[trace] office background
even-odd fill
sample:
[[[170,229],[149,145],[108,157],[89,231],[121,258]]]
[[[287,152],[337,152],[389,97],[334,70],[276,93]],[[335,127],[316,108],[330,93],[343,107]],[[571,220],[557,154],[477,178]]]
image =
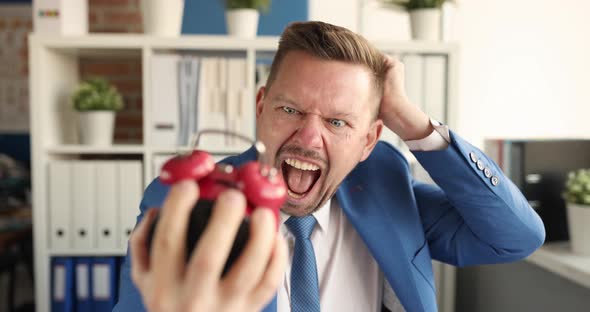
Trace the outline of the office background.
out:
[[[458,117],[457,131],[477,145],[482,146],[484,138],[494,137],[511,138],[590,138],[590,124],[586,120],[590,113],[590,90],[587,86],[587,74],[590,70],[590,41],[584,36],[584,30],[590,28],[590,20],[586,17],[590,9],[590,3],[583,0],[508,1],[462,0],[453,12],[453,25],[449,36],[450,40],[458,42],[461,48],[459,84]],[[460,270],[457,291],[457,311],[496,311],[522,310],[550,311],[549,307],[562,307],[564,311],[583,311],[580,307],[587,304],[590,293],[587,289],[536,266],[523,262],[518,264]],[[372,1],[348,0],[319,0],[299,1],[275,0],[271,9],[273,16],[262,17],[260,34],[279,34],[287,20],[311,19],[335,23],[366,34],[370,39],[410,40],[408,23],[406,14],[377,9]],[[115,71],[124,63],[115,61],[108,64],[92,61],[82,65],[82,76],[102,71],[117,77],[119,85],[129,103],[128,108],[118,118],[117,140],[121,142],[134,142],[141,137],[141,120],[138,116],[141,106],[141,72],[139,62],[124,65],[125,73]],[[94,32],[141,32],[141,19],[136,0],[90,0],[90,29]],[[189,33],[223,33],[222,11],[218,1],[187,1],[182,32]],[[7,153],[25,162],[29,162],[28,135],[20,130],[0,133],[0,153]],[[1,0],[0,6],[15,3],[30,3],[30,1],[11,1]],[[511,280],[510,284],[499,282],[504,279]]]
[[[590,125],[585,118],[590,112],[590,106],[582,104],[590,102],[590,89],[586,87],[587,72],[590,68],[590,60],[586,57],[590,51],[590,42],[581,33],[590,26],[590,22],[585,14],[590,8],[590,3],[582,0],[523,0],[519,1],[501,0],[492,1],[476,0],[462,0],[454,14],[454,23],[450,39],[459,43],[461,47],[458,112],[460,112],[457,130],[477,145],[482,146],[484,137],[587,137],[590,132]],[[409,40],[409,28],[406,14],[396,12],[372,9],[374,1],[366,0],[368,4],[364,5],[365,19],[359,18],[363,9],[362,0],[311,0],[296,2],[298,6],[290,7],[296,19],[307,16],[309,20],[321,20],[345,26],[353,30],[365,30],[368,37],[401,40]],[[89,0],[91,31],[124,32],[139,32],[141,20],[136,1]],[[183,30],[187,32],[202,33],[204,25],[199,18],[191,18],[191,6],[199,7],[196,3],[214,2],[216,7],[219,1],[188,1],[185,13]],[[31,2],[24,0],[1,0],[1,4]],[[218,21],[212,32],[222,32],[223,24]],[[279,0],[274,2],[273,7],[283,3],[296,3],[292,1]],[[281,32],[278,28],[268,33]],[[267,29],[261,26],[265,34]]]

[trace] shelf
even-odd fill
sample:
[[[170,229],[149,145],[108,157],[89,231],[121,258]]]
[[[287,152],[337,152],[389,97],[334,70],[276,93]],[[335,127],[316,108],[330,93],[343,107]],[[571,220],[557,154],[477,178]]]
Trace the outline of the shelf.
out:
[[[78,36],[40,35],[32,34],[30,38],[46,47],[57,49],[83,51],[91,49],[129,50],[146,48],[159,49],[191,50],[197,49],[235,51],[251,49],[262,51],[275,51],[278,46],[279,37],[271,36],[261,36],[251,39],[236,38],[222,35],[184,35],[176,37],[162,37],[139,34],[105,34],[96,33],[88,35]],[[423,41],[373,41],[376,47],[386,52],[401,51],[405,53],[437,54],[454,52],[458,47],[456,43]]]
[[[234,50],[244,50],[248,49],[265,50],[270,50],[274,51],[278,46],[279,38],[270,36],[261,36],[252,39],[234,38],[229,36],[209,35],[184,35],[177,38],[151,37],[144,37],[146,44],[155,49],[205,49]]]
[[[188,146],[184,146],[182,147],[160,147],[162,148],[153,147],[150,151],[154,154],[170,154],[187,153],[193,150],[193,148]],[[219,154],[220,155],[235,155],[243,153],[247,148],[223,148],[221,149],[206,149],[207,152],[213,155]]]
[[[112,49],[116,50],[127,49],[141,49],[145,44],[144,36],[131,34],[95,34],[80,36],[43,35],[35,34],[34,33],[30,35],[31,41],[37,42],[45,47],[51,48],[74,49]]]
[[[102,146],[67,145],[66,145],[60,145],[56,146],[46,147],[46,151],[51,154],[77,155],[78,154],[142,154],[145,152],[149,152],[155,154],[170,154],[187,153],[193,150],[193,148],[188,146],[178,147],[153,147],[147,148],[142,145],[115,145],[102,147]],[[247,148],[223,148],[221,149],[206,149],[210,154],[229,155],[236,155],[244,152]]]
[[[48,250],[49,256],[70,257],[94,256],[126,256],[126,250],[116,249],[101,249],[103,250],[95,249],[88,250]]]
[[[446,42],[424,41],[375,41],[371,42],[381,51],[390,52],[403,51],[403,54],[415,53],[420,54],[450,54],[456,52],[458,49],[458,44],[454,43]]]
[[[47,148],[47,153],[58,154],[141,154],[145,151],[143,145],[123,145],[101,146],[68,145],[59,145]]]
[[[548,243],[544,245],[527,258],[526,261],[530,262],[562,277],[572,281],[585,287],[590,288],[590,256],[582,256],[571,253],[569,242],[561,243]]]
[[[185,35],[177,37],[161,37],[138,34],[92,34],[81,36],[63,36],[41,35],[32,34],[31,39],[38,42],[44,46],[55,49],[73,49],[77,50],[92,49],[111,49],[115,50],[132,49],[141,49],[145,47],[156,49],[204,49],[237,50],[255,49],[264,50],[276,50],[278,43],[278,37],[264,36],[260,36],[254,39],[247,39],[235,38],[227,36],[211,35]]]

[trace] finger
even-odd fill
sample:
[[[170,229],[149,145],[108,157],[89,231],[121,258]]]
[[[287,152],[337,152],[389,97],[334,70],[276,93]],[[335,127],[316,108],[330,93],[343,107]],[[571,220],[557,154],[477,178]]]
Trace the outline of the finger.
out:
[[[264,274],[252,293],[251,297],[252,301],[255,305],[264,306],[269,302],[277,291],[281,281],[284,279],[284,275],[287,264],[288,254],[287,244],[282,236],[277,235],[274,243],[272,255]]]
[[[174,282],[178,281],[184,272],[185,262],[186,235],[190,213],[196,202],[198,197],[198,185],[193,181],[186,180],[178,183],[172,186],[162,208],[161,215],[156,228],[151,251],[151,258],[153,265],[152,271],[154,275],[155,282],[164,287],[172,286]]]
[[[130,239],[130,249],[132,277],[136,284],[140,284],[142,277],[149,271],[150,261],[147,246],[147,238],[149,229],[155,217],[157,210],[151,207],[146,213],[143,219],[135,229]]]
[[[257,208],[252,215],[250,227],[250,236],[244,250],[232,268],[222,282],[222,286],[226,292],[235,292],[253,289],[261,278],[267,266],[272,253],[276,235],[275,226],[275,218],[269,209],[261,208]]]
[[[213,209],[212,214],[207,226],[199,240],[190,260],[187,270],[186,277],[187,286],[196,290],[204,288],[213,289],[218,282],[240,225],[244,218],[246,205],[246,200],[242,193],[234,190],[230,190],[224,192],[219,196]]]
[[[387,54],[385,54],[385,62],[388,66],[392,66],[395,62],[397,59],[397,58],[391,55]]]

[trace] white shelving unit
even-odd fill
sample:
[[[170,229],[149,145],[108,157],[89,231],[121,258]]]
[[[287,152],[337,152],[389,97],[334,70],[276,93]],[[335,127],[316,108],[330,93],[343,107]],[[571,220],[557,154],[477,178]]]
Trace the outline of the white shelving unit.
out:
[[[142,161],[144,189],[155,175],[153,163],[155,155],[170,154],[188,151],[191,147],[162,148],[151,145],[151,106],[150,89],[155,87],[150,76],[150,57],[157,53],[188,52],[200,55],[237,55],[247,58],[247,87],[253,91],[251,106],[254,111],[255,97],[255,66],[257,56],[272,54],[277,49],[278,37],[259,37],[255,39],[236,39],[223,36],[184,36],[176,38],[162,38],[131,34],[117,35],[98,34],[76,37],[50,36],[32,34],[29,39],[30,50],[31,130],[33,184],[36,299],[38,311],[48,311],[50,306],[50,260],[52,256],[120,256],[126,253],[125,249],[62,250],[51,248],[49,243],[48,164],[53,161],[108,155],[114,159],[131,157]],[[117,145],[101,148],[78,145],[75,135],[75,116],[70,108],[68,99],[79,81],[79,57],[104,59],[126,57],[142,59],[143,127],[142,145]],[[457,96],[457,70],[458,48],[455,44],[445,43],[408,42],[376,42],[377,47],[386,52],[398,55],[410,54],[443,56],[446,62],[444,103],[455,103]],[[446,123],[453,126],[456,114],[451,104],[445,106]],[[241,152],[237,150],[218,150],[210,152],[224,154],[235,154]],[[138,210],[139,201],[136,206],[128,208]],[[445,284],[451,280],[445,279]]]

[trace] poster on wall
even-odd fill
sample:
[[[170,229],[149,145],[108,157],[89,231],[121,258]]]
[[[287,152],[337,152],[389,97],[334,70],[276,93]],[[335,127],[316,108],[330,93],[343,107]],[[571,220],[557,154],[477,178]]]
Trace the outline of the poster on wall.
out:
[[[11,3],[0,1],[0,45],[0,133],[20,133],[29,131],[29,99],[28,76],[28,53],[27,38],[28,34],[32,29],[32,13],[31,4],[24,1],[18,1]]]

